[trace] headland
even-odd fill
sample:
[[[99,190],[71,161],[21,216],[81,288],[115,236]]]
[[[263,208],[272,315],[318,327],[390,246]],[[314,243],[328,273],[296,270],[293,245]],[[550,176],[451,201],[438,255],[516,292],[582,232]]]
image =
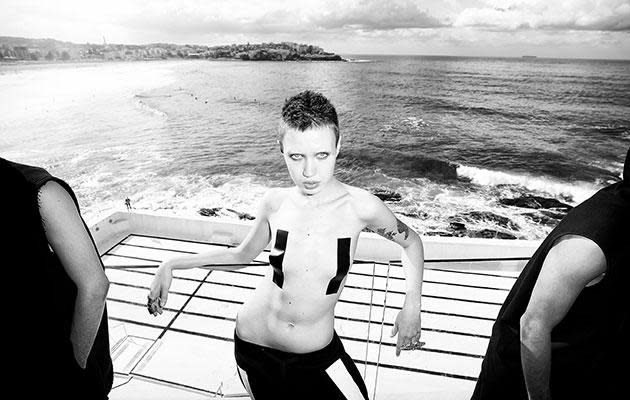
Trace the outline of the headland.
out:
[[[89,61],[133,61],[171,59],[225,59],[251,61],[345,61],[342,57],[334,53],[328,52],[318,46],[290,42],[253,44],[249,43],[212,46],[198,45],[184,45],[164,43],[157,43],[140,45],[118,44],[107,44],[104,39],[103,44],[80,44],[59,41],[54,39],[36,39],[0,36],[0,62],[4,63],[13,62],[66,62]]]

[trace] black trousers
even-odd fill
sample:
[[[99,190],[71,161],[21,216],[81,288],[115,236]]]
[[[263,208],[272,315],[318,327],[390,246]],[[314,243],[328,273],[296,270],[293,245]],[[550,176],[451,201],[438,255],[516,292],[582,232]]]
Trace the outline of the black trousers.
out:
[[[368,400],[367,389],[357,368],[353,361],[345,351],[339,336],[335,333],[331,342],[323,348],[313,352],[301,354],[290,353],[244,341],[235,333],[235,355],[241,381],[254,400],[283,399]]]

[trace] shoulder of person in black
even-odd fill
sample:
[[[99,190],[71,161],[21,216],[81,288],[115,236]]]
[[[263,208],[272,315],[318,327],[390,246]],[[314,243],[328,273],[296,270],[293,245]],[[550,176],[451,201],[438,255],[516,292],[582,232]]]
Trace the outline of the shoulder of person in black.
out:
[[[42,168],[15,163],[0,158],[0,180],[3,194],[0,198],[0,208],[6,215],[0,250],[2,256],[7,290],[5,294],[12,303],[6,319],[11,322],[8,329],[9,343],[13,344],[5,356],[15,368],[8,374],[16,383],[27,377],[39,382],[38,386],[29,385],[27,393],[35,395],[38,390],[70,396],[80,396],[79,391],[97,390],[97,398],[104,398],[111,387],[112,369],[108,340],[106,310],[85,371],[76,364],[70,340],[70,332],[76,296],[76,288],[49,246],[39,212],[38,191],[48,181],[54,180],[65,188],[78,206],[74,193],[66,183],[52,176]],[[75,380],[73,384],[63,383]],[[86,385],[79,384],[82,379]]]

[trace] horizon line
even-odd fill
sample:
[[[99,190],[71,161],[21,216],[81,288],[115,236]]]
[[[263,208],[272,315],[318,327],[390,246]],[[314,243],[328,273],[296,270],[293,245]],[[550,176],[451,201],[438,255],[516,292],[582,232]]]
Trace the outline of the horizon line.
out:
[[[483,55],[476,56],[472,55],[444,54],[396,53],[354,53],[338,52],[334,51],[332,54],[354,56],[403,56],[436,57],[471,58],[527,59],[532,60],[540,59],[545,60],[569,60],[592,61],[630,61],[630,57],[626,58],[600,58],[578,57],[554,57],[540,56],[533,54],[524,54],[519,56]],[[309,43],[304,43],[285,41],[274,42],[276,41],[254,43],[236,43],[212,45],[208,44],[190,43],[180,44],[172,42],[154,42],[133,44],[127,43],[109,43],[103,44],[86,41],[85,43],[79,42],[59,40],[51,37],[41,38],[34,38],[18,36],[10,36],[0,35],[0,38],[25,39],[30,40],[51,40],[78,45],[116,45],[145,46],[158,44],[162,44],[180,46],[202,46],[211,47],[249,44],[255,44],[270,43],[274,44],[283,43],[293,43],[314,45]],[[313,46],[324,47],[320,45]],[[326,51],[331,51],[327,48]]]

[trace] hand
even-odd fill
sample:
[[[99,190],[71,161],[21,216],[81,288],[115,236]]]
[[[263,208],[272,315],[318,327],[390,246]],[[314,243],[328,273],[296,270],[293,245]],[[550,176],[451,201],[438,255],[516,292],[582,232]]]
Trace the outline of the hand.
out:
[[[398,313],[391,332],[391,338],[398,334],[398,337],[396,347],[396,356],[400,355],[401,350],[420,350],[425,343],[420,341],[421,333],[421,315],[419,306],[410,306],[405,303],[402,310]]]
[[[163,308],[166,304],[168,296],[168,292],[172,281],[172,270],[165,261],[159,267],[150,286],[150,291],[148,297],[147,305],[149,313],[155,316],[163,313]]]

